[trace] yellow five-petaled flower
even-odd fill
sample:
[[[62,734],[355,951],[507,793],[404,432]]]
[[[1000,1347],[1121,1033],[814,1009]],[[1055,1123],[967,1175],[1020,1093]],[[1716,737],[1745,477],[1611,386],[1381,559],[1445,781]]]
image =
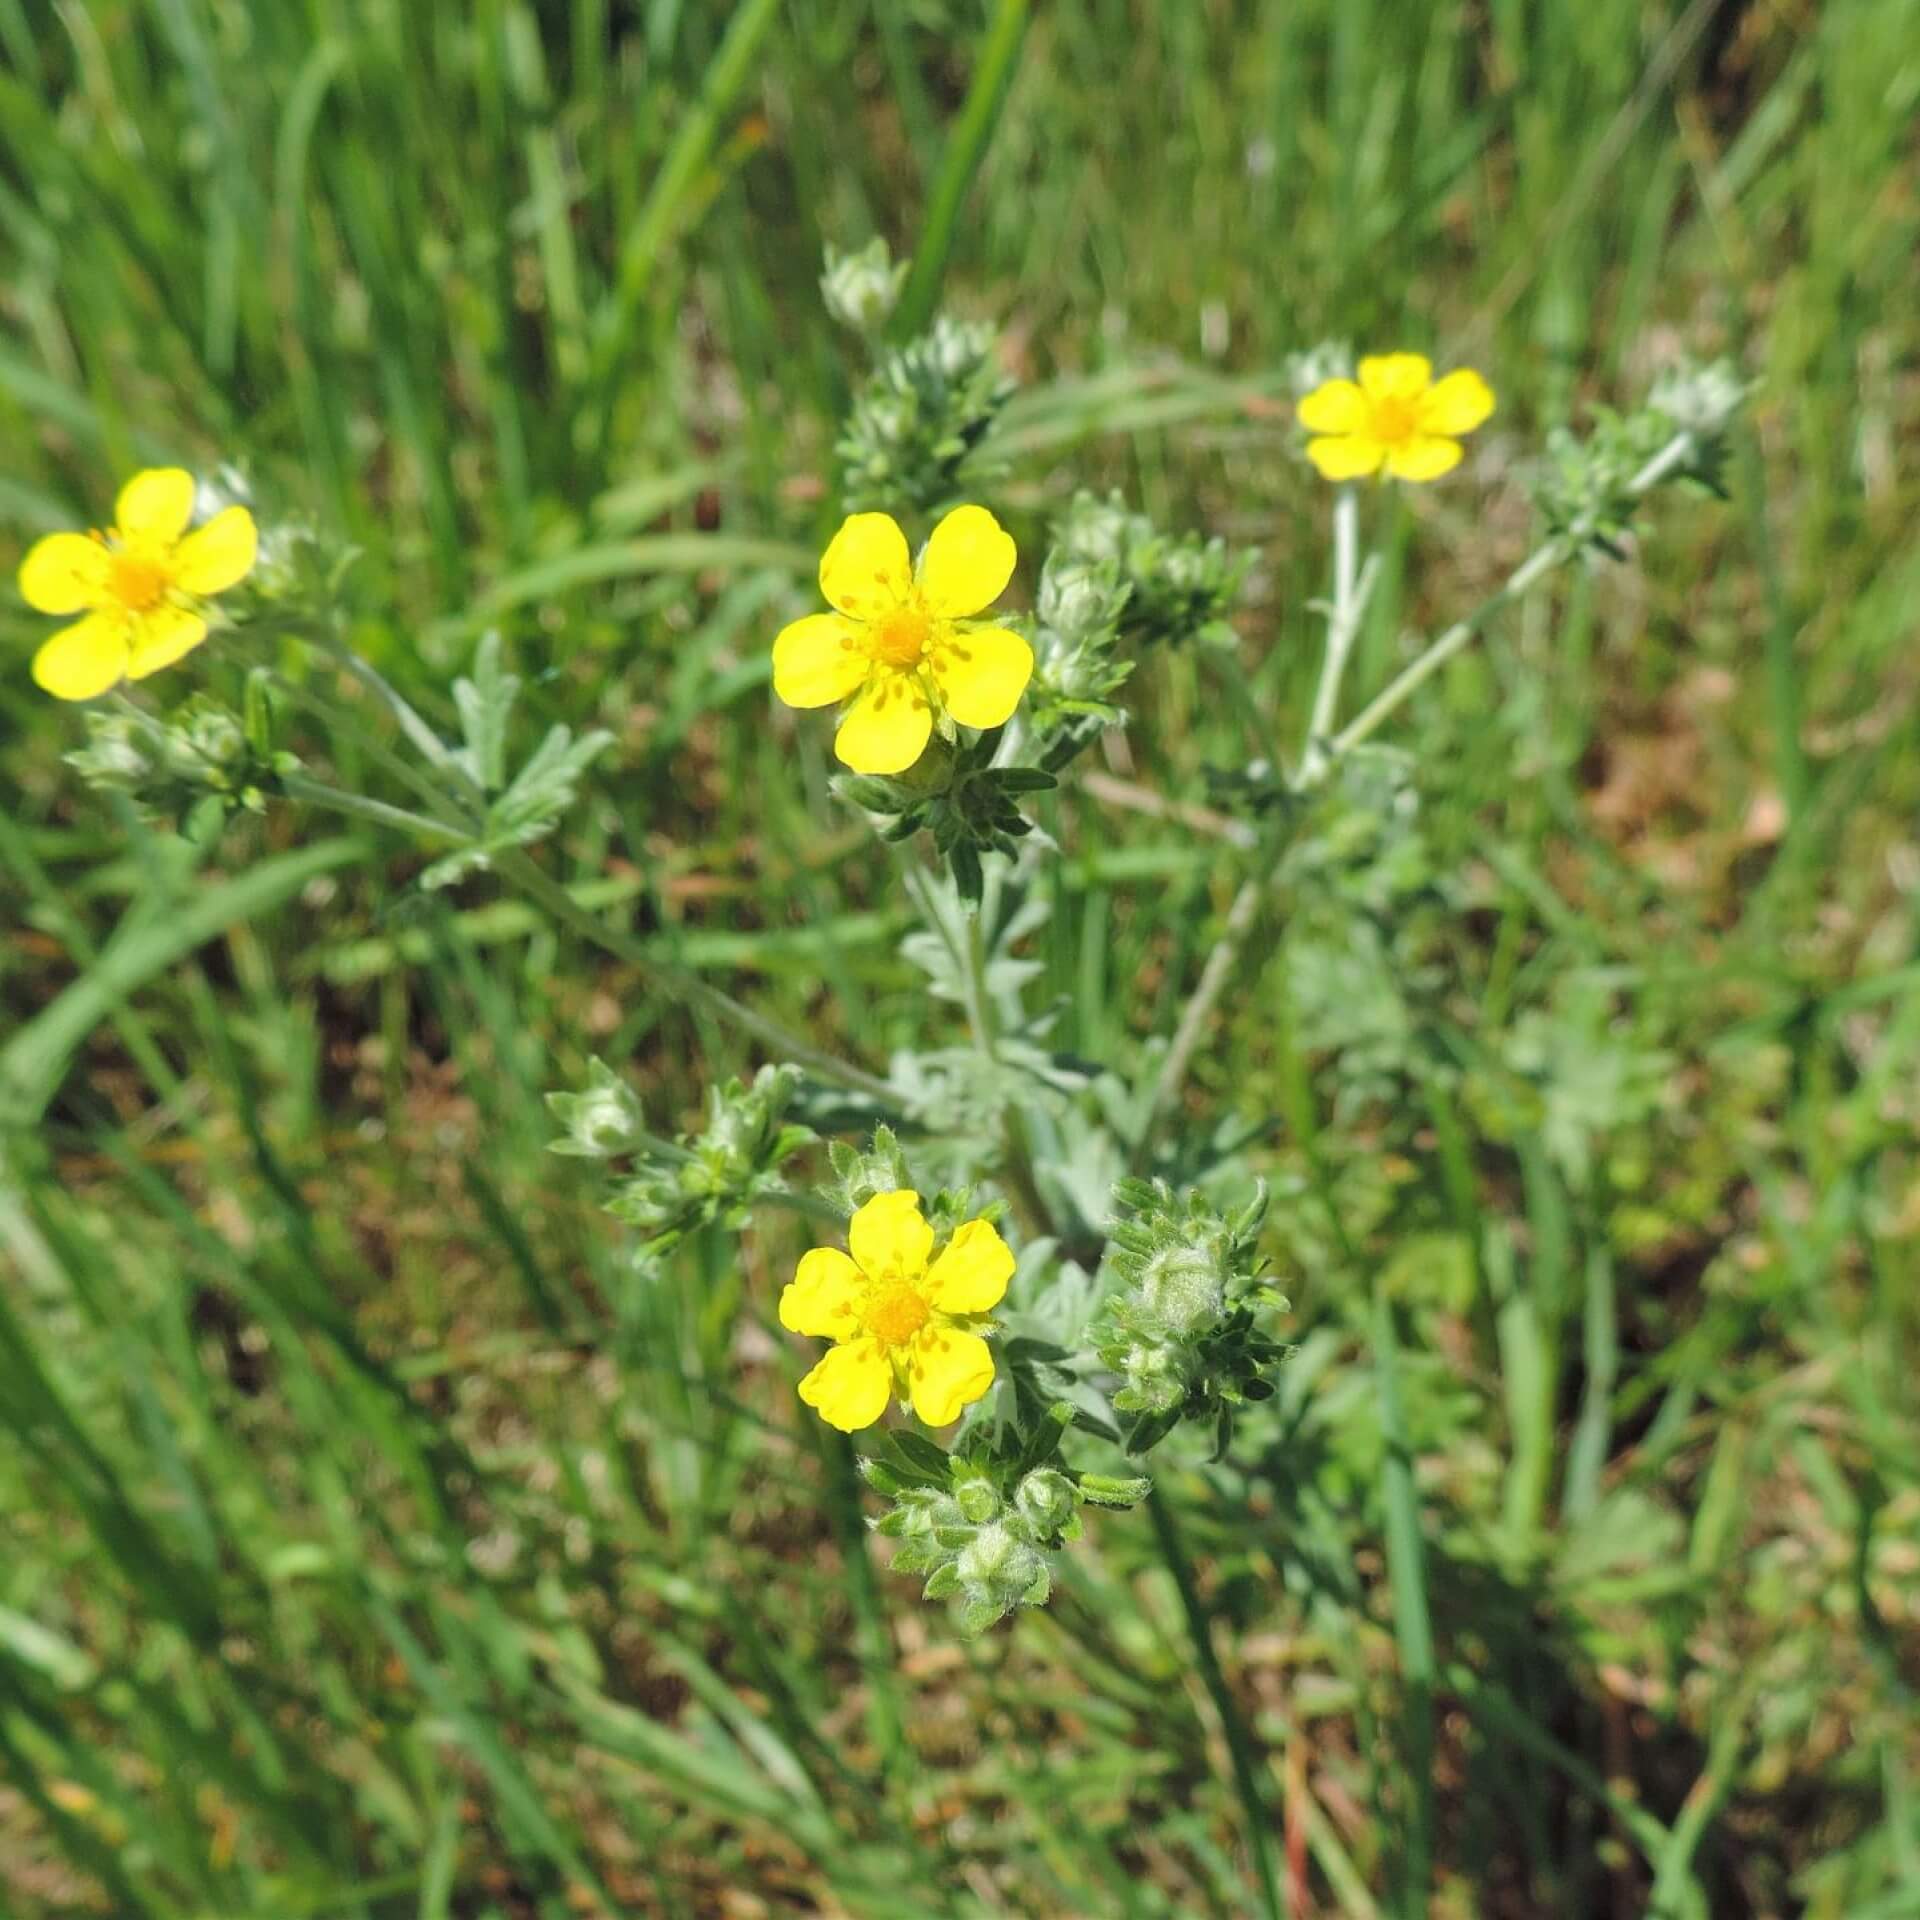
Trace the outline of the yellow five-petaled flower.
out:
[[[827,548],[818,571],[822,593],[837,611],[804,617],[780,631],[773,652],[774,691],[790,707],[817,708],[853,700],[836,733],[835,752],[843,763],[860,774],[892,775],[910,768],[925,750],[938,715],[981,730],[1009,720],[1032,674],[1033,656],[1027,641],[1007,628],[971,624],[1004,590],[1016,565],[1016,545],[989,511],[967,504],[948,513],[934,530],[915,569],[901,527],[886,513],[849,515]]]
[[[1494,412],[1494,395],[1479,373],[1464,368],[1434,382],[1430,360],[1417,354],[1399,353],[1361,359],[1356,380],[1329,379],[1298,403],[1298,419],[1314,436],[1305,451],[1325,479],[1343,481],[1383,473],[1406,481],[1429,482],[1451,470],[1463,457],[1459,437],[1479,427]]]
[[[19,567],[18,586],[29,605],[46,614],[85,614],[43,643],[32,665],[39,686],[62,699],[85,700],[105,692],[125,678],[141,679],[180,659],[205,639],[209,624],[197,603],[234,585],[252,569],[257,553],[257,528],[246,507],[228,506],[189,534],[196,485],[183,468],[142,471],[127,482],[117,498],[115,527],[108,533],[51,533],[30,549]]]
[[[936,1259],[933,1231],[922,1216],[918,1194],[901,1189],[877,1195],[855,1211],[848,1230],[849,1253],[818,1247],[805,1254],[778,1304],[781,1323],[793,1332],[830,1338],[837,1343],[800,1382],[800,1397],[834,1427],[850,1432],[872,1425],[896,1396],[930,1426],[944,1426],[987,1391],[995,1377],[991,1350],[973,1327],[1002,1297],[1015,1266],[1013,1255],[990,1222],[978,1219],[959,1226]]]

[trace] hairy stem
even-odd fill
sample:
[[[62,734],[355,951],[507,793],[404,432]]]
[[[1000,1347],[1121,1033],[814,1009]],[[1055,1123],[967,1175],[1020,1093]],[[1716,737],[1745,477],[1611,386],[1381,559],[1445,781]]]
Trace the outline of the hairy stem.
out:
[[[987,961],[982,911],[963,911],[964,932],[960,951],[955,956],[960,965],[969,1027],[974,1046],[989,1062],[998,1062],[1000,1037],[998,1018],[987,985]],[[1032,1153],[1023,1115],[1014,1103],[1003,1108],[1003,1177],[1025,1225],[1035,1235],[1050,1235],[1054,1230],[1050,1210],[1038,1188]],[[916,890],[916,895],[931,924],[942,925],[932,901]]]
[[[290,799],[398,830],[415,837],[445,841],[456,845],[471,844],[473,836],[464,828],[300,775],[283,776],[280,790]]]
[[[1411,663],[1333,740],[1334,758],[1368,738],[1422,684],[1465,647],[1494,613],[1526,593],[1537,581],[1578,553],[1595,529],[1585,517],[1561,534],[1546,542],[1517,567],[1509,579],[1471,613],[1441,634],[1428,649]],[[1693,434],[1683,431],[1676,436],[1635,475],[1627,490],[1637,500],[1687,458],[1694,445]]]
[[[1328,643],[1310,721],[1308,743],[1292,786],[1301,795],[1319,787],[1345,754],[1371,736],[1418,688],[1469,643],[1491,617],[1581,550],[1595,529],[1586,517],[1534,550],[1493,594],[1443,633],[1345,727],[1322,744],[1335,715],[1342,678],[1373,577],[1373,561],[1356,574],[1352,564],[1351,490],[1342,490],[1335,511],[1336,561],[1335,596],[1329,612]],[[1278,858],[1278,849],[1242,884],[1173,1037],[1142,1117],[1135,1155],[1137,1164],[1150,1155],[1155,1130],[1178,1096],[1207,1023],[1232,978],[1240,949],[1255,925]],[[1673,437],[1630,481],[1627,494],[1637,500],[1670,474],[1694,449],[1694,435],[1684,430]]]
[[[1377,572],[1377,556],[1370,557],[1363,572],[1358,567],[1358,499],[1354,488],[1342,487],[1336,497],[1334,516],[1335,562],[1334,596],[1329,611],[1326,647],[1295,784],[1303,787],[1312,784],[1329,755],[1330,738],[1337,715],[1341,686]]]
[[[1231,980],[1240,950],[1252,930],[1271,878],[1291,832],[1284,827],[1254,872],[1241,883],[1221,932],[1207,958],[1196,991],[1184,1009],[1141,1118],[1135,1153],[1136,1170],[1150,1156],[1157,1128],[1178,1097],[1215,1007]],[[1336,716],[1341,684],[1377,569],[1371,557],[1362,571],[1358,563],[1358,496],[1352,487],[1342,487],[1336,497],[1334,513],[1335,566],[1332,602],[1328,603],[1327,643],[1298,769],[1291,783],[1298,791],[1318,781],[1334,750],[1325,739]]]

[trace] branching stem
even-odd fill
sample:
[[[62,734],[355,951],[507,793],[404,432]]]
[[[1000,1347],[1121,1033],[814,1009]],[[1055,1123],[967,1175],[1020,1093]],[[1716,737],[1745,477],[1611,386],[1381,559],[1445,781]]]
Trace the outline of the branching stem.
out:
[[[1495,614],[1582,550],[1596,528],[1585,516],[1541,545],[1479,607],[1447,629],[1343,729],[1332,734],[1342,680],[1377,569],[1373,558],[1356,571],[1357,507],[1352,489],[1343,489],[1335,501],[1335,594],[1328,610],[1328,640],[1301,760],[1290,786],[1301,796],[1318,788],[1343,756],[1370,737],[1417,688],[1460,652]],[[1219,1000],[1232,979],[1240,949],[1254,928],[1285,838],[1243,882],[1175,1032],[1141,1118],[1135,1153],[1136,1166],[1149,1159],[1156,1130],[1179,1096],[1194,1055]],[[1692,432],[1678,432],[1628,483],[1628,496],[1637,500],[1680,466],[1695,448]]]

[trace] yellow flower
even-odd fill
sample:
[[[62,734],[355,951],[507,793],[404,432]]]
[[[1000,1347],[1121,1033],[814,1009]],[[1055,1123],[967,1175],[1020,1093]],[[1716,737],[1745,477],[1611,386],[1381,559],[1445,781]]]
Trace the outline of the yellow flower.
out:
[[[181,468],[141,471],[122,488],[116,504],[116,523],[111,533],[56,533],[39,540],[20,564],[17,584],[28,604],[46,614],[86,614],[45,641],[33,662],[33,677],[43,689],[65,700],[86,700],[106,691],[125,678],[141,679],[182,658],[206,637],[209,625],[197,603],[238,583],[253,567],[257,549],[256,525],[246,508],[231,505],[188,534],[195,492],[193,477]]]
[[[959,1226],[938,1258],[931,1258],[935,1236],[921,1214],[918,1194],[902,1190],[879,1194],[854,1212],[848,1232],[850,1254],[818,1247],[804,1255],[778,1306],[781,1323],[793,1332],[831,1338],[837,1343],[800,1382],[799,1396],[830,1424],[847,1433],[872,1425],[895,1395],[930,1426],[945,1426],[988,1390],[995,1374],[991,1350],[971,1327],[1002,1298],[1015,1265],[1012,1254],[991,1224],[978,1219]]]
[[[1325,479],[1342,481],[1384,473],[1408,481],[1431,481],[1451,470],[1463,457],[1458,437],[1476,429],[1494,412],[1494,395],[1480,374],[1464,368],[1434,382],[1430,360],[1417,354],[1400,353],[1361,359],[1357,380],[1329,379],[1298,404],[1298,419],[1315,436],[1306,447],[1308,456]]]
[[[1016,563],[1015,543],[987,509],[966,504],[951,511],[934,530],[914,570],[901,527],[886,513],[849,515],[821,558],[821,592],[837,611],[804,617],[780,631],[773,652],[774,689],[782,701],[795,708],[817,708],[854,698],[835,735],[837,758],[859,774],[901,773],[918,761],[932,733],[936,711],[972,728],[995,728],[1010,718],[1030,677],[1034,660],[1027,641],[1006,628],[968,624],[1004,591]]]

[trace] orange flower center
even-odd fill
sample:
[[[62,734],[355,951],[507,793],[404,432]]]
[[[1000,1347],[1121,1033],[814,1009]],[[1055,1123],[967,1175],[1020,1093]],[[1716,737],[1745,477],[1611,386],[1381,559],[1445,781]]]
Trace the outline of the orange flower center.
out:
[[[905,1345],[925,1326],[931,1315],[931,1308],[923,1295],[909,1284],[894,1282],[882,1284],[867,1300],[861,1315],[866,1331],[888,1346]]]
[[[120,551],[112,556],[109,575],[111,596],[130,613],[148,613],[162,601],[169,584],[169,576],[165,568],[151,559]]]
[[[1373,402],[1373,437],[1389,445],[1399,444],[1418,437],[1422,429],[1420,398],[1413,396],[1391,396]]]
[[[907,604],[895,609],[870,625],[867,635],[870,653],[876,661],[901,670],[911,669],[921,662],[931,636],[931,620],[918,608]]]

